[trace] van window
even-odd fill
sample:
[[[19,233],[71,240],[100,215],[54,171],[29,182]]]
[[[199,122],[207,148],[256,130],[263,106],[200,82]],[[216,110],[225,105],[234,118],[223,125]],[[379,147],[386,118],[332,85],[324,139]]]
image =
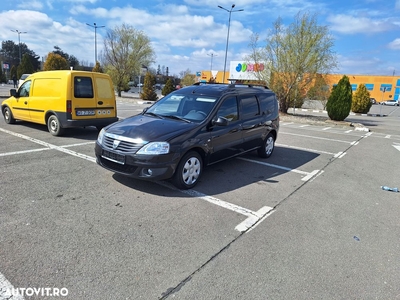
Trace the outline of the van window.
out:
[[[223,117],[229,120],[230,121],[234,121],[238,120],[238,110],[237,101],[236,97],[231,97],[224,100],[224,101],[218,110],[217,115],[217,117]]]
[[[256,99],[255,95],[250,95],[252,96],[242,96],[241,101],[242,108],[243,114],[243,118],[245,118],[245,119],[253,117],[260,114],[260,110],[257,98]]]
[[[31,81],[30,80],[25,82],[24,83],[20,88],[19,91],[19,96],[22,97],[29,97],[30,88],[31,84]]]
[[[77,98],[93,98],[93,88],[92,81],[91,77],[87,77],[77,76],[78,77],[74,77],[74,97]]]

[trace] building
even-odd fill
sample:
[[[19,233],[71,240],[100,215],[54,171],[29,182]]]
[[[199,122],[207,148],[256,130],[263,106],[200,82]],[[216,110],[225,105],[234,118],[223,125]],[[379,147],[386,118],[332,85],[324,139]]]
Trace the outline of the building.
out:
[[[367,75],[352,75],[346,74],[349,78],[354,93],[360,84],[364,84],[370,93],[371,98],[375,98],[379,102],[384,101],[389,99],[394,100],[400,100],[400,76]],[[264,70],[264,64],[254,64],[243,61],[231,61],[229,72],[226,72],[225,79],[225,83],[229,83],[229,81],[256,80],[255,72]],[[215,82],[222,83],[223,79],[223,71],[208,71],[206,70],[201,72],[201,77],[197,79],[201,82],[209,82],[212,78]],[[332,74],[325,77],[327,82],[331,88],[337,84],[344,74]]]

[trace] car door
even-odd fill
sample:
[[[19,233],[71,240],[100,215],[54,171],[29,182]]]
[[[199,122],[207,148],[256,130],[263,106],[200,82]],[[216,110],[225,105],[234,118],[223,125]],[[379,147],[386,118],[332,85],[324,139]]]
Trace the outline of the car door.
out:
[[[209,163],[213,163],[238,154],[243,151],[241,150],[242,143],[242,129],[241,122],[239,118],[239,114],[238,101],[236,96],[230,96],[223,100],[217,111],[213,117],[213,121],[220,117],[226,118],[229,123],[225,126],[212,125],[210,132],[210,138],[211,152],[209,158]]]
[[[31,86],[31,80],[24,82],[18,90],[18,98],[15,98],[12,104],[12,112],[15,119],[30,121],[29,99]]]
[[[254,149],[260,146],[262,141],[263,134],[266,129],[263,123],[263,116],[261,113],[260,104],[258,98],[253,93],[248,95],[242,95],[239,97],[240,103],[240,114],[242,121],[242,130],[243,146],[244,150]]]

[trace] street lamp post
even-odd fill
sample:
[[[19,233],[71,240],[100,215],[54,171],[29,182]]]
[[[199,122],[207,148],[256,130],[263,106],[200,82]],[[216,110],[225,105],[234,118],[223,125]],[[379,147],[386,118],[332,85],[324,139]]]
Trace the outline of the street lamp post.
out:
[[[99,26],[95,24],[97,23],[93,23],[93,25],[87,23],[85,23],[89,26],[94,28],[95,30],[95,65],[97,62],[97,28],[102,28],[106,26]]]
[[[10,31],[18,33],[19,49],[19,62],[21,65],[21,59],[22,61],[21,54],[21,45],[20,38],[20,34],[24,34],[28,32],[22,32],[18,30],[12,30]]]
[[[210,54],[206,54],[209,56],[211,56],[211,62],[210,69],[212,72],[212,68],[213,58],[214,56],[218,56],[216,54],[212,53]]]
[[[235,10],[232,9],[235,7],[235,4],[232,4],[231,9],[229,10],[221,6],[217,6],[220,8],[228,12],[229,14],[228,28],[227,37],[226,45],[225,58],[224,66],[223,83],[225,82],[226,65],[227,57],[228,46],[229,38],[230,25],[231,15],[232,12],[236,12],[243,11],[243,9]]]

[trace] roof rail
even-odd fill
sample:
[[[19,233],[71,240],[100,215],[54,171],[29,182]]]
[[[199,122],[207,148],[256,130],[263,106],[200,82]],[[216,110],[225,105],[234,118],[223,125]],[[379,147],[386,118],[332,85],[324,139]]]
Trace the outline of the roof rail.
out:
[[[230,83],[229,85],[228,83],[228,88],[243,87],[256,88],[260,88],[269,89],[269,87],[265,85],[257,84],[253,84],[235,83]],[[213,84],[225,84],[223,83],[215,83],[201,82],[197,82],[192,85],[194,85],[198,86],[202,85]]]

